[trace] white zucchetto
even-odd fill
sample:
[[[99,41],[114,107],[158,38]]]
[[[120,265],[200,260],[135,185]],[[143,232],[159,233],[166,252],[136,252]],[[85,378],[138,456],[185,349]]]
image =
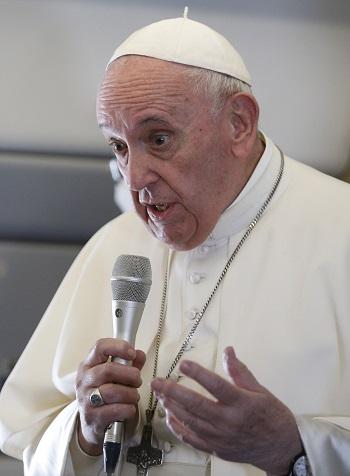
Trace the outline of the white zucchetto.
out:
[[[187,9],[183,17],[163,20],[149,25],[131,34],[114,52],[107,66],[117,58],[128,55],[140,55],[211,70],[231,76],[251,85],[251,77],[240,55],[227,39],[212,29],[205,25],[187,18]]]

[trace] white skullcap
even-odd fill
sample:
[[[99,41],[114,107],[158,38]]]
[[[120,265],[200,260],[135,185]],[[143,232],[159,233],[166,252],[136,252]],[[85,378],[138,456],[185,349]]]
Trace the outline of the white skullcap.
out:
[[[151,24],[131,34],[114,52],[107,66],[117,58],[127,55],[140,55],[211,70],[234,77],[251,85],[251,77],[240,55],[230,43],[221,35],[204,24],[188,19],[186,7],[183,18],[168,19]]]

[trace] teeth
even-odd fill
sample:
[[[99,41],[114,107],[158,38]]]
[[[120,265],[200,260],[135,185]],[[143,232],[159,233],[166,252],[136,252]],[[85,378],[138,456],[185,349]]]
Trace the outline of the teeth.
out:
[[[165,211],[167,209],[168,205],[166,204],[160,203],[162,204],[156,204],[155,206],[158,211]]]

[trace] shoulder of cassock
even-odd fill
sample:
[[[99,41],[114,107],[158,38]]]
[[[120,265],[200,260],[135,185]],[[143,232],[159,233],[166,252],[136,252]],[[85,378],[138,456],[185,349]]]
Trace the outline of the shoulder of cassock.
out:
[[[162,260],[162,246],[149,232],[133,211],[119,217],[106,224],[88,241],[72,264],[13,371],[7,380],[0,396],[0,445],[6,453],[21,459],[24,449],[41,434],[51,420],[69,403],[75,399],[75,377],[79,363],[83,360],[98,338],[112,336],[111,301],[111,292],[110,279],[115,259],[122,254],[135,254],[149,256],[155,269]]]

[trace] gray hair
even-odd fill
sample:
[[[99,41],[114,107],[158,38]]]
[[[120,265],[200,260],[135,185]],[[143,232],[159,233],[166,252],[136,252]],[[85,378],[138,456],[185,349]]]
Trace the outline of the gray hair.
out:
[[[239,92],[244,92],[252,94],[252,88],[246,83],[238,79],[225,74],[202,68],[194,67],[185,67],[185,75],[190,81],[195,93],[203,93],[212,101],[213,107],[212,111],[215,116],[222,108],[227,98],[233,94]]]

